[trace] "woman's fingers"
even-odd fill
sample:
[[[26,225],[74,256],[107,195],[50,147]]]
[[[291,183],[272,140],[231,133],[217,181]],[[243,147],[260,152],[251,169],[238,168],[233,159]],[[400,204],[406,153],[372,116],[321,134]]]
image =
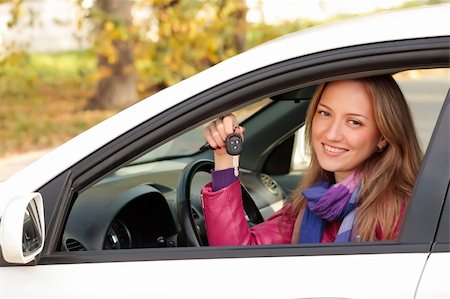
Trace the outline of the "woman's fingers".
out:
[[[204,133],[204,137],[212,148],[214,149],[218,149],[222,147],[222,144],[223,142],[218,132],[214,122],[209,125],[209,126],[205,128]]]
[[[236,127],[238,127],[239,126],[236,118],[234,115],[230,114],[223,118],[223,122],[225,137],[228,135],[235,133]]]
[[[205,128],[204,133],[204,137],[212,149],[217,149],[221,147],[215,142],[215,141],[211,134],[209,126]]]
[[[240,127],[235,116],[231,114],[221,118],[220,118],[212,122],[205,128],[204,133],[204,137],[212,148],[216,149],[225,148],[226,146],[225,141],[228,135],[235,133],[240,134],[243,138],[243,134],[245,130],[243,127]]]
[[[220,135],[216,137],[219,138],[224,141],[225,140],[227,135],[229,135],[226,133],[225,122],[223,121],[224,120],[220,118],[215,121],[215,129],[217,130],[217,134]]]
[[[223,138],[224,133],[220,132],[220,131],[224,129],[217,127],[217,123],[215,122],[210,125],[210,132],[212,137],[217,145],[216,149],[221,148],[225,146],[225,142]]]

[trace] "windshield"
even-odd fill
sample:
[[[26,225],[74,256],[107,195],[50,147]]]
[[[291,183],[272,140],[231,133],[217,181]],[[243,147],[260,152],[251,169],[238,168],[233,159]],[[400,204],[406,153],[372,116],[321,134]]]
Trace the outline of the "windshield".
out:
[[[170,141],[148,153],[137,159],[130,164],[131,165],[172,158],[173,157],[187,156],[192,155],[199,151],[200,146],[204,144],[205,140],[203,137],[203,130],[207,123],[194,129]],[[233,113],[237,118],[239,123],[241,123],[267,105],[271,102],[270,98],[262,101],[260,101],[254,104],[233,112]]]

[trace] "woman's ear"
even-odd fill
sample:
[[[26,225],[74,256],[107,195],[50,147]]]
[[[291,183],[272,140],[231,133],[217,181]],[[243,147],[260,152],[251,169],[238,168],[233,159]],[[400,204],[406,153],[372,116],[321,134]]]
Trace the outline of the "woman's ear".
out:
[[[377,145],[378,150],[383,150],[386,146],[388,144],[385,138],[383,137],[385,136],[382,136],[379,141]]]

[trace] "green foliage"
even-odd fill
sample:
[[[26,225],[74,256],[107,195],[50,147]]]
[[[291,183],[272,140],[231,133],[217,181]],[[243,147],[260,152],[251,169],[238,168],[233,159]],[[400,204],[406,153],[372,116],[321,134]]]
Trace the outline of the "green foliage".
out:
[[[90,51],[78,51],[53,54],[27,54],[23,52],[16,53],[1,62],[0,69],[0,157],[10,154],[51,147],[58,145],[83,131],[116,112],[117,111],[83,111],[82,107],[92,93],[94,83],[88,79],[95,74],[95,58]]]
[[[162,87],[171,85],[225,59],[238,53],[239,46],[237,39],[243,34],[245,40],[245,29],[240,22],[245,16],[246,8],[243,1],[153,1],[152,5],[148,1],[140,3],[142,9],[151,9],[152,13],[147,21],[140,23],[140,39],[136,46],[136,56],[138,60],[138,69],[141,78],[151,78],[151,84]],[[148,88],[147,83],[140,80],[140,89]]]
[[[95,74],[95,59],[90,51],[76,51],[72,52],[68,52],[48,54],[28,54],[24,52],[15,52],[0,62],[0,95],[3,101],[22,99],[35,94],[37,88],[43,84],[53,86],[69,85],[68,88],[92,88],[92,81],[88,80]]]

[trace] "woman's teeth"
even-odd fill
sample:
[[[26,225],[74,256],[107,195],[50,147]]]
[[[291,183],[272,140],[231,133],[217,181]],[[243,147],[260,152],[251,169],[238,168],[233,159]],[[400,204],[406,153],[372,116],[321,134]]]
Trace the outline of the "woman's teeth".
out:
[[[334,147],[324,144],[324,147],[327,151],[335,153],[342,153],[348,151],[345,149]]]

